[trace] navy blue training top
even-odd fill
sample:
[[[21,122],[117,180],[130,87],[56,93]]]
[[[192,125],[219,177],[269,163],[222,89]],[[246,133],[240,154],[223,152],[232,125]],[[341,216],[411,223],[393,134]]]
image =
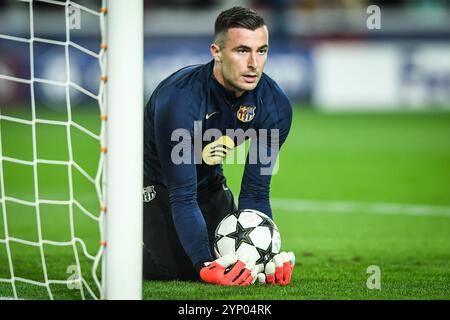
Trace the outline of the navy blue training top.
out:
[[[226,153],[242,142],[241,136],[243,132],[246,140],[252,136],[249,152],[246,159],[239,198],[239,209],[256,209],[272,217],[269,198],[271,171],[275,166],[275,162],[278,151],[288,135],[292,119],[292,110],[290,102],[284,91],[267,75],[263,74],[256,88],[246,92],[238,98],[218,82],[213,75],[214,60],[206,64],[186,67],[174,73],[160,83],[153,93],[145,108],[144,121],[144,183],[155,183],[165,186],[168,190],[173,219],[178,236],[185,251],[194,265],[213,260],[209,247],[206,224],[197,203],[197,192],[207,189],[209,183],[222,173],[221,159],[227,164]]]

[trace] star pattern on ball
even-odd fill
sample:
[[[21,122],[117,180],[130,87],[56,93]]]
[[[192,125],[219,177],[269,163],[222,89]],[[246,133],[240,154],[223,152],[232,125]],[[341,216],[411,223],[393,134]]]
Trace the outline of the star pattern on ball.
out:
[[[255,263],[264,265],[274,257],[275,253],[273,249],[279,247],[279,232],[274,222],[268,217],[255,211],[247,210],[238,210],[227,215],[217,227],[215,233],[214,249],[217,256],[232,252],[237,253],[238,249],[241,254],[250,255],[256,260]],[[246,212],[244,217],[240,220],[242,212]],[[221,234],[218,233],[221,229]]]
[[[231,216],[233,216],[237,219],[238,219],[241,212],[242,211],[237,210],[233,212],[226,217],[233,215]]]
[[[253,246],[253,242],[249,236],[250,234],[253,230],[253,228],[243,228],[239,221],[238,221],[236,225],[236,230],[226,236],[235,239],[235,250],[237,250],[242,243],[246,243],[252,246]]]
[[[214,246],[216,247],[217,250],[217,242],[226,236],[216,233],[215,236],[215,242]]]
[[[271,237],[273,237],[273,232],[274,228],[276,231],[276,228],[274,224],[271,220],[267,219],[264,218],[263,221],[257,226],[264,226],[268,228],[270,232]]]
[[[273,257],[272,250],[272,243],[270,243],[269,247],[266,249],[262,249],[258,247],[256,247],[257,252],[258,250],[259,256],[260,258],[257,260],[255,264],[261,264],[259,263],[266,264]]]

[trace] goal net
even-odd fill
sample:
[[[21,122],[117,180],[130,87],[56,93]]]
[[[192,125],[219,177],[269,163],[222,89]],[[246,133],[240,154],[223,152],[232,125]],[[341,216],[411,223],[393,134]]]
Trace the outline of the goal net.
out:
[[[2,28],[6,24],[0,24],[0,151],[0,298],[31,299],[141,299],[141,232],[142,152],[142,92],[142,0],[126,3],[120,0],[99,1],[17,0],[8,11],[23,22],[19,28]],[[90,35],[89,40],[82,36],[87,30]],[[132,63],[123,57],[131,57]]]

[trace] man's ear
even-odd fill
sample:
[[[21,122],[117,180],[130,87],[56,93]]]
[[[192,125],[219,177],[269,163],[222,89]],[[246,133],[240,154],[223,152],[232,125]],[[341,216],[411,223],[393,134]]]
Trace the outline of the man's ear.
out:
[[[215,43],[211,44],[210,50],[215,62],[221,62],[221,51],[219,45]]]

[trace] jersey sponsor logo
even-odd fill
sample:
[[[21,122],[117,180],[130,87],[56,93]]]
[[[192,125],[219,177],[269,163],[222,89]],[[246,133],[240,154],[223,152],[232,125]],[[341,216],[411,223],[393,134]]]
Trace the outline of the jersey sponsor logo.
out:
[[[156,192],[153,185],[152,186],[148,186],[143,189],[143,201],[148,203],[149,202],[153,200],[156,196]]]
[[[227,156],[230,151],[235,147],[234,141],[229,137],[225,135],[210,143],[206,145],[203,149],[202,154],[202,158],[205,163],[209,165],[216,165],[222,163]]]
[[[256,106],[251,106],[241,105],[238,111],[237,112],[237,117],[240,121],[245,122],[249,122],[254,119]]]
[[[207,120],[212,116],[215,114],[219,113],[221,112],[216,111],[214,112],[213,112],[209,114],[207,113],[205,117],[206,121]]]

